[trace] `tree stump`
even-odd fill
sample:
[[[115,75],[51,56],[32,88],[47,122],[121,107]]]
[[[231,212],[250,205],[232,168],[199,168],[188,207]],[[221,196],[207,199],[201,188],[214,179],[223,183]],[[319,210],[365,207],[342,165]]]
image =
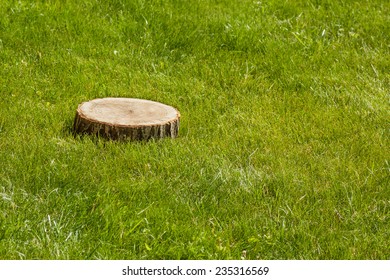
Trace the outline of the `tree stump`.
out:
[[[101,98],[82,103],[78,107],[74,123],[74,129],[75,133],[96,135],[113,140],[148,140],[152,138],[160,138],[167,137],[174,138],[178,136],[180,114],[179,111],[172,107],[161,103],[147,100],[130,98]]]

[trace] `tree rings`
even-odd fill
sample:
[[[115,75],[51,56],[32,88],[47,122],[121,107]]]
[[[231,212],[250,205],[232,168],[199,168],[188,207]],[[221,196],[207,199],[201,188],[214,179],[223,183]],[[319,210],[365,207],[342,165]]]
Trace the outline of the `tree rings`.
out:
[[[88,134],[101,136],[113,140],[148,140],[152,138],[162,138],[167,137],[174,138],[178,136],[180,114],[178,110],[170,106],[158,102],[141,99],[127,98],[101,98],[82,103],[78,107],[74,123],[74,132],[82,134]]]

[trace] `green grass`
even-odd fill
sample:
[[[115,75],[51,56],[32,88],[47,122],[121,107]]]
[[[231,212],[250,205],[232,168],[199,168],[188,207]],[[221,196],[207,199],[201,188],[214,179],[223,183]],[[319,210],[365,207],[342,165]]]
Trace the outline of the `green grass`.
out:
[[[389,147],[390,31],[390,3],[384,0],[338,1],[160,0],[0,1],[0,259],[239,259],[244,255],[249,259],[390,259],[390,151]],[[139,143],[116,143],[89,137],[73,137],[72,125],[77,105],[86,100],[109,96],[133,97],[155,100],[177,107],[182,114],[179,138]]]

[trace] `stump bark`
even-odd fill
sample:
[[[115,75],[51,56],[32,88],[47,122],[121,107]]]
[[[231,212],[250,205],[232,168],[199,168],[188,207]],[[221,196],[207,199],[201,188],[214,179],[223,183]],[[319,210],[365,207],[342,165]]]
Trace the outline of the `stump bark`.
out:
[[[157,102],[147,100],[130,98],[101,98],[82,103],[78,107],[74,122],[74,129],[75,133],[96,135],[113,140],[148,140],[152,138],[160,138],[167,137],[174,138],[178,136],[180,115],[178,110],[170,106]]]

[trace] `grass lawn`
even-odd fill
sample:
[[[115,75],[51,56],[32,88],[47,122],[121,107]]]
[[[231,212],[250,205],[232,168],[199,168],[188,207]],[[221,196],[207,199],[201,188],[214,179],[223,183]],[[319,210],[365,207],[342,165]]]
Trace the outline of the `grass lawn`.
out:
[[[390,30],[390,2],[385,0],[335,1],[328,0],[270,1],[236,0],[47,0],[0,1],[0,259],[383,259],[390,259]],[[103,97],[125,97],[150,99],[176,107],[182,114],[179,138],[159,141],[119,143],[88,137],[73,137],[72,126],[76,108],[80,102]]]

